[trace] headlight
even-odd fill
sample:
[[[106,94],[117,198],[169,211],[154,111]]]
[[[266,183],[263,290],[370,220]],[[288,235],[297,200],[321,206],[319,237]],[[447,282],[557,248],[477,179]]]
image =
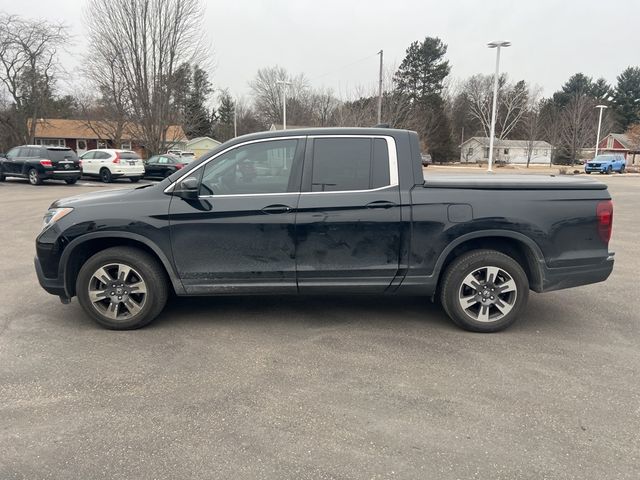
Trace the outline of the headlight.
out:
[[[73,208],[51,208],[46,213],[43,218],[43,223],[42,228],[43,230],[52,225],[73,211]]]

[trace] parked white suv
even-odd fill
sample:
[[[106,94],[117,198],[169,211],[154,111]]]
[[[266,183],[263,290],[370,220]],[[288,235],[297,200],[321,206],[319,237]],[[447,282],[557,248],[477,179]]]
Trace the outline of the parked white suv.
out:
[[[130,181],[135,183],[143,177],[145,172],[144,163],[138,154],[130,150],[108,149],[95,149],[87,152],[80,157],[83,175],[88,176],[99,177],[104,183],[109,183],[118,178],[129,178]]]

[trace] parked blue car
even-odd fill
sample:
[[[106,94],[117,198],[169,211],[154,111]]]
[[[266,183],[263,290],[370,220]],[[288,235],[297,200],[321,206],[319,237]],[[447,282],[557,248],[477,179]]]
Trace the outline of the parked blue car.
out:
[[[608,174],[615,172],[624,173],[626,166],[626,162],[624,156],[620,155],[605,154],[601,155],[598,155],[592,160],[585,163],[585,173],[589,174],[593,172]]]

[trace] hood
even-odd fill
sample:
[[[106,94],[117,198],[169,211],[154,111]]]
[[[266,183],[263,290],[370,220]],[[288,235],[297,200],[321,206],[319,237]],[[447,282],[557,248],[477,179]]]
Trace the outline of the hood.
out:
[[[117,189],[115,190],[111,190],[99,192],[95,192],[59,199],[52,204],[50,208],[88,206],[96,204],[100,204],[117,203],[130,200],[133,195],[134,197],[137,189]]]

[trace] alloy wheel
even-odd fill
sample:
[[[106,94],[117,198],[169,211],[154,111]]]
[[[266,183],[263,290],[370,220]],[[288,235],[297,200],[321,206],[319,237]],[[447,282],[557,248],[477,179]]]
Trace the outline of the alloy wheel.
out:
[[[38,175],[36,170],[35,169],[31,169],[29,172],[29,182],[33,185],[37,185],[39,181]]]
[[[147,298],[147,285],[140,273],[129,266],[121,263],[111,263],[98,268],[91,277],[88,288],[89,298],[93,307],[102,315],[112,320],[121,321],[129,320],[144,308]]]
[[[509,313],[515,305],[518,293],[515,280],[503,269],[493,266],[485,266],[475,270],[467,275],[462,282],[459,290],[458,301],[464,312],[473,320],[480,322],[492,322],[499,321]]]

